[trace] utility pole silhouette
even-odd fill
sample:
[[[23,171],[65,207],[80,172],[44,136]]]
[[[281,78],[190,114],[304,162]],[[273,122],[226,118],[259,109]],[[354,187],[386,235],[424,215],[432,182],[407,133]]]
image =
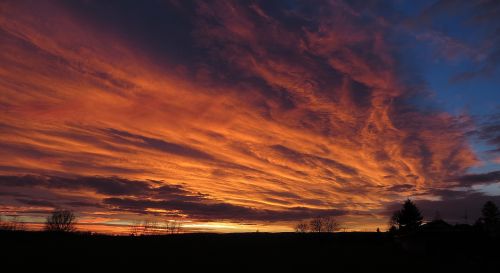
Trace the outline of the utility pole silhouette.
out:
[[[437,209],[435,212],[435,214],[433,220],[434,221],[442,220],[442,218],[440,213]]]

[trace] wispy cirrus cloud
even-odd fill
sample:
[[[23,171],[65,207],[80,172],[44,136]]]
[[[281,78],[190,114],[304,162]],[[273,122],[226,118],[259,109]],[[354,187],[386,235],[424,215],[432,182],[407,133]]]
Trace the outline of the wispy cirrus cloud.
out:
[[[55,204],[52,194],[61,194],[65,191],[82,192],[75,198],[66,195],[65,204],[99,204],[102,213],[145,213],[151,210],[177,211],[198,220],[217,219],[244,221],[289,221],[321,214],[348,216],[349,212],[368,215],[357,223],[386,221],[377,218],[387,203],[438,186],[447,187],[447,178],[464,175],[478,161],[467,141],[468,119],[437,111],[421,112],[411,101],[416,91],[397,56],[398,48],[389,41],[394,32],[381,18],[363,11],[362,4],[351,5],[342,1],[323,2],[314,7],[304,3],[279,6],[270,3],[200,2],[126,2],[117,6],[92,1],[64,3],[63,2],[2,2],[0,17],[0,77],[1,145],[0,171],[5,175],[0,182],[4,187],[21,187],[26,183],[44,190],[45,199],[17,197],[17,207]],[[44,179],[22,180],[28,175],[44,175]]]

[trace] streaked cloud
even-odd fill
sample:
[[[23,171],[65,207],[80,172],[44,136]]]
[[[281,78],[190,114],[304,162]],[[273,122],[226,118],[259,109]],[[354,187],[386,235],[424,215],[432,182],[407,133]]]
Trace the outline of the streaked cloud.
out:
[[[353,228],[368,223],[378,225],[387,222],[382,216],[390,202],[453,184],[449,177],[462,177],[479,162],[466,137],[472,123],[468,115],[456,116],[438,110],[423,111],[411,100],[419,94],[411,80],[413,76],[398,57],[400,48],[390,42],[395,31],[381,18],[341,1],[326,1],[312,7],[306,2],[277,7],[267,2],[128,2],[115,6],[96,1],[58,2],[8,1],[0,4],[0,153],[0,186],[3,210],[38,214],[56,206],[72,206],[88,217],[98,212],[100,218],[131,220],[139,215],[176,216],[196,221],[220,220],[240,223],[288,222],[317,215],[336,215],[344,218]]]

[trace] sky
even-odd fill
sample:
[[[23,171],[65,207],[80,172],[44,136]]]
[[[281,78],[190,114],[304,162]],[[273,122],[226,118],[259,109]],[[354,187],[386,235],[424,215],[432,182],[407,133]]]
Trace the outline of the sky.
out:
[[[37,227],[54,208],[71,209],[78,215],[79,228],[113,233],[126,232],[129,225],[143,221],[181,221],[186,230],[222,232],[291,231],[296,222],[320,216],[335,216],[345,230],[365,230],[386,229],[389,215],[407,198],[413,199],[429,220],[438,212],[449,223],[473,222],[479,215],[481,206],[488,200],[500,203],[500,2],[493,0],[449,1],[361,1],[180,1],[176,0],[116,1],[49,1],[0,1],[0,213],[7,219],[14,216]]]

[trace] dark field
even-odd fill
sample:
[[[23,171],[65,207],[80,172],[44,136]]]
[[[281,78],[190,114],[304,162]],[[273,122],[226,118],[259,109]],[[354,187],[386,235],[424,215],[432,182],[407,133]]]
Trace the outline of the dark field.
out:
[[[125,271],[146,272],[204,272],[208,271],[229,272],[262,272],[270,270],[281,272],[299,271],[304,272],[500,272],[500,256],[498,240],[475,232],[423,233],[407,236],[393,236],[387,233],[364,233],[306,234],[289,233],[205,234],[184,234],[160,236],[140,236],[134,237],[79,234],[55,234],[39,232],[1,232],[0,236],[1,248],[1,272],[121,272]]]

